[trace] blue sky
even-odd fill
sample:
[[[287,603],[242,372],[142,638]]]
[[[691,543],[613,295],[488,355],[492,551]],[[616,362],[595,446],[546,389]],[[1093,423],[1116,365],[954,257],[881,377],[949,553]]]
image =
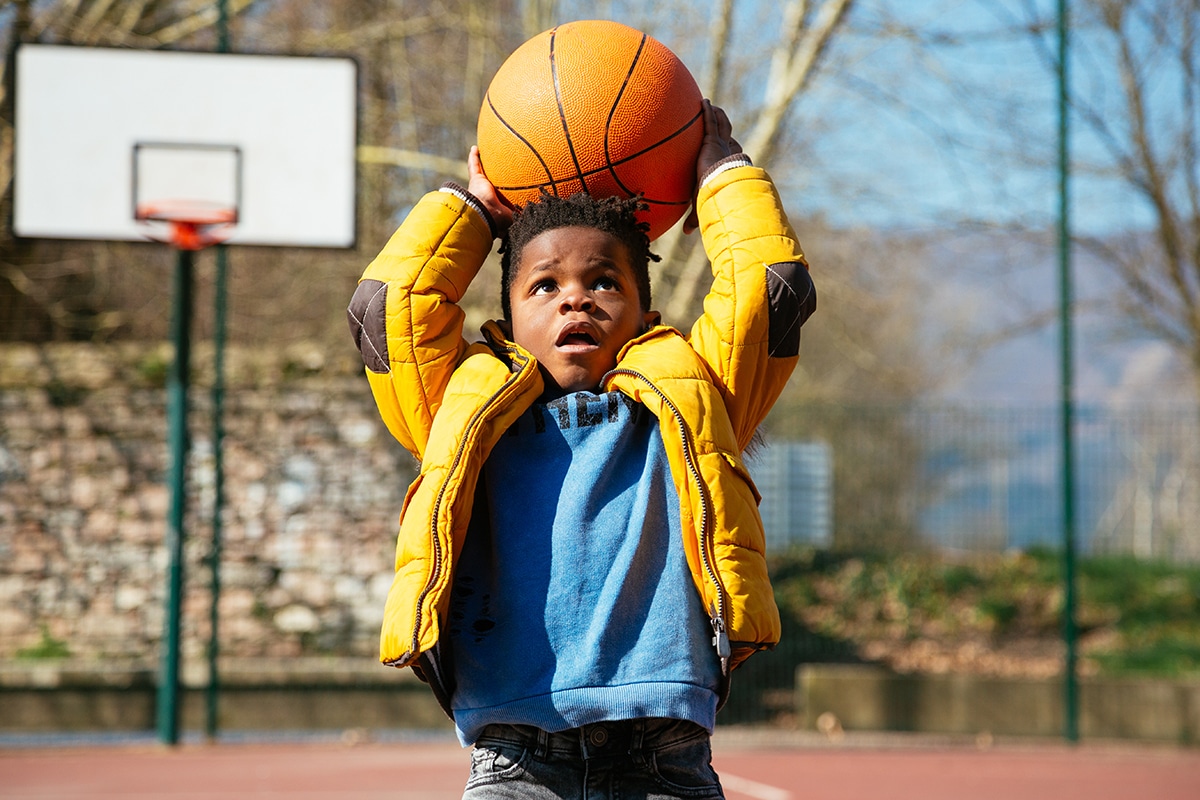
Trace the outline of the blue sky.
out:
[[[1018,222],[1053,225],[1057,206],[1056,144],[1057,82],[1043,55],[1056,47],[1053,29],[1044,36],[1046,49],[1040,56],[1026,36],[998,34],[1026,17],[1028,4],[1053,21],[1056,2],[1042,0],[857,0],[811,91],[796,104],[788,134],[796,147],[773,165],[773,173],[798,212],[821,216],[837,225],[918,229],[947,226],[969,216],[998,224]],[[676,50],[698,76],[705,68],[709,4],[658,2],[650,12],[628,2],[567,2],[560,5],[565,18],[606,17],[646,28]],[[1095,234],[1148,219],[1142,202],[1122,189],[1096,181],[1081,170],[1073,176],[1075,220],[1078,229]],[[779,23],[781,2],[742,0],[737,6],[730,70],[751,68],[747,92],[756,101],[754,82],[765,76],[766,56]],[[1095,42],[1075,38],[1072,49],[1072,84],[1095,95],[1116,78],[1098,66]],[[1100,154],[1096,141],[1077,121],[1072,123],[1072,151],[1080,164]],[[895,33],[896,26],[916,35],[942,34],[943,42],[931,50]],[[741,102],[731,105],[736,129],[747,122],[736,117]],[[1159,103],[1173,102],[1168,86],[1160,92]]]

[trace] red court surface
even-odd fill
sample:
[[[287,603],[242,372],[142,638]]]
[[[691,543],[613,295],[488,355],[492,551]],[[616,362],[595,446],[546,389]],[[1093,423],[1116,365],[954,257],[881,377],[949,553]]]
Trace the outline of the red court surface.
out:
[[[729,800],[1070,800],[1144,800],[1197,800],[1200,796],[1200,751],[1165,747],[1083,745],[1073,748],[1057,743],[998,745],[982,750],[966,744],[912,741],[827,744],[815,740],[761,736],[717,738],[714,758]],[[207,798],[270,800],[347,800],[459,798],[468,768],[468,753],[452,742],[408,742],[348,744],[331,743],[186,745],[173,749],[152,745],[0,749],[0,798],[7,800],[73,800],[77,798],[163,798],[167,800],[201,800]]]

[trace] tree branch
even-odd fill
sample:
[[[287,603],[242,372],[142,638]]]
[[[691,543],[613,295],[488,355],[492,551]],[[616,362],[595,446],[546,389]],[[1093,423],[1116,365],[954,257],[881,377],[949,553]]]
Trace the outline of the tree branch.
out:
[[[806,3],[792,2],[785,13],[785,21],[791,24],[791,28],[785,31],[785,40],[794,47],[777,49],[773,57],[772,74],[765,91],[765,104],[745,144],[746,151],[761,164],[770,162],[779,133],[782,121],[796,96],[803,90],[812,76],[822,54],[832,39],[833,34],[852,5],[853,0],[826,0],[815,13],[811,27],[804,28]]]
[[[773,52],[769,74],[764,91],[764,105],[756,114],[756,123],[745,138],[738,136],[746,151],[759,165],[770,163],[783,122],[796,99],[808,85],[828,45],[853,4],[853,0],[826,0],[814,11],[805,0],[792,0],[784,7],[781,27],[783,34]],[[696,302],[707,266],[707,259],[701,247],[694,245],[685,262],[679,269],[668,300],[661,308],[666,319],[676,321],[686,318]],[[676,263],[681,246],[679,229],[675,228],[662,239],[669,257],[663,259],[668,268]],[[712,41],[726,41],[728,35],[720,31],[723,22],[719,14],[713,23]]]
[[[401,167],[407,169],[428,171],[464,179],[466,175],[466,157],[460,160],[409,150],[381,146],[361,145],[357,149],[357,161],[366,164],[383,164]]]

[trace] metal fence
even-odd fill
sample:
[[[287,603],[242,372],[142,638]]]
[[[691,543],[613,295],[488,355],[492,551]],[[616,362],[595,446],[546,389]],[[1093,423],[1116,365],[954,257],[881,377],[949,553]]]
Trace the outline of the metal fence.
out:
[[[786,448],[791,441],[818,443],[828,454],[817,470],[797,471],[795,483],[786,489],[794,505],[805,492],[814,492],[813,512],[819,519],[827,513],[823,495],[832,492],[832,523],[812,522],[797,530],[832,529],[830,546],[851,549],[914,547],[974,552],[1061,546],[1063,540],[1060,417],[1054,408],[885,407],[810,406],[786,410],[771,419],[771,437]],[[1188,562],[1200,561],[1200,414],[1194,409],[1109,409],[1089,407],[1076,410],[1076,547],[1082,555],[1116,554]],[[765,500],[764,518],[769,519],[775,507],[775,495]]]

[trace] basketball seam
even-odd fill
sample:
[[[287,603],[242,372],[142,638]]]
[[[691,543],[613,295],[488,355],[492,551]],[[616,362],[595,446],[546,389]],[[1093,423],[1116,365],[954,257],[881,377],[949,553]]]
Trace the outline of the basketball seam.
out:
[[[556,103],[566,143],[579,180],[582,184],[584,192],[588,192],[587,182],[584,175],[570,134],[562,99],[555,56],[555,46],[557,29],[551,32],[549,47],[549,58],[551,70],[552,82],[554,87]],[[558,192],[557,181],[551,175],[552,185],[557,196]]]
[[[497,110],[491,100],[489,91],[486,97],[487,105],[499,123],[529,149],[544,171],[547,179],[552,185],[556,182],[554,176],[543,158],[534,146],[514,128],[505,119]],[[500,191],[513,188],[535,188],[533,187],[507,187],[495,186]],[[545,184],[538,184],[534,186],[540,186]]]
[[[616,167],[629,162],[651,151],[660,145],[681,135],[694,125],[702,116],[702,109],[695,116],[674,132],[645,148],[622,159],[611,163],[611,167]],[[517,191],[535,189],[546,184],[530,184],[528,185],[495,185],[498,191]],[[653,200],[646,197],[646,202],[667,205],[685,205],[691,202],[690,198],[682,201]],[[557,184],[576,180],[574,176],[556,179],[552,174],[547,173],[548,182],[557,189]],[[582,173],[583,176],[593,176],[610,169],[609,165]]]
[[[631,77],[639,61],[648,37],[643,33],[637,49],[633,57],[626,74],[610,108],[605,126],[603,152],[607,171],[610,173],[615,183],[629,195],[634,194],[621,180],[617,174],[611,159],[610,150],[610,134],[614,117],[622,97],[628,86]]]

